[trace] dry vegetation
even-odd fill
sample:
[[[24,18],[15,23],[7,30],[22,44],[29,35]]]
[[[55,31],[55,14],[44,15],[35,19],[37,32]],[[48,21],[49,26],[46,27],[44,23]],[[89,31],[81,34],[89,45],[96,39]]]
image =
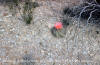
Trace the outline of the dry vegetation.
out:
[[[41,0],[37,0],[40,6],[35,8],[36,9],[32,10],[32,14],[31,14],[33,18],[30,25],[26,25],[26,24],[23,20],[19,12],[20,11],[16,12],[15,16],[13,16],[11,11],[9,10],[8,6],[5,6],[1,5],[0,8],[0,48],[0,65],[100,65],[100,29],[99,27],[91,26],[84,26],[84,24],[82,23],[80,23],[80,27],[78,26],[78,22],[76,18],[71,17],[67,18],[69,16],[64,16],[68,23],[71,23],[67,26],[65,26],[65,33],[63,38],[57,38],[52,35],[51,30],[54,26],[55,23],[59,21],[62,21],[63,17],[62,12],[63,8],[67,6],[71,7],[77,5],[77,2],[78,4],[80,0]],[[79,21],[82,22],[86,22],[84,21]],[[23,60],[24,62],[21,61]],[[22,11],[21,12],[22,14]]]

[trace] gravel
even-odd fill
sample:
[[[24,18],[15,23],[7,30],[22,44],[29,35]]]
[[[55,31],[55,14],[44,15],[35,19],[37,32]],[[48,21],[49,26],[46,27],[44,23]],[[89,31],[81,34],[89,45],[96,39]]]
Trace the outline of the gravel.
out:
[[[100,28],[94,27],[96,26],[91,26],[87,27],[83,26],[79,28],[78,26],[77,28],[77,21],[75,20],[73,20],[73,25],[69,25],[66,29],[66,36],[63,38],[57,38],[52,35],[50,30],[54,25],[57,21],[60,21],[61,12],[55,13],[55,12],[58,9],[55,9],[55,11],[49,6],[41,5],[43,6],[37,7],[34,11],[33,16],[33,20],[31,24],[30,25],[26,25],[25,22],[23,22],[18,14],[15,17],[11,15],[7,9],[9,8],[1,6],[0,5],[0,10],[3,9],[3,11],[0,11],[0,12],[2,15],[5,11],[9,13],[6,16],[0,15],[1,18],[0,19],[0,65],[22,65],[21,59],[22,61],[25,54],[25,57],[29,54],[28,58],[32,57],[35,61],[34,65],[63,65],[95,65],[100,64],[100,34],[96,34],[96,31],[100,31]],[[30,62],[29,65],[32,65]],[[26,64],[23,65],[27,65],[27,62]],[[55,3],[58,4],[60,3]],[[53,4],[52,2],[51,4]],[[54,12],[55,14],[54,16]],[[60,16],[58,16],[59,14]]]

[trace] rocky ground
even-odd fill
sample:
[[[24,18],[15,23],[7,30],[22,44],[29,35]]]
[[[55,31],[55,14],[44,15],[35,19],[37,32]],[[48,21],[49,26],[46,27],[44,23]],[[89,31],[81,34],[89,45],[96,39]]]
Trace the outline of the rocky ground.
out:
[[[55,22],[60,21],[62,7],[69,4],[67,2],[61,6],[61,2],[51,1],[41,1],[43,2],[39,2],[41,6],[36,8],[34,11],[33,16],[33,20],[31,24],[30,25],[26,25],[25,22],[23,22],[18,12],[16,15],[17,16],[12,16],[10,11],[9,13],[9,11],[8,7],[0,6],[0,65],[100,65],[100,28],[94,27],[96,26],[92,26],[84,27],[86,26],[78,27],[77,21],[73,19],[73,23],[66,28],[66,36],[63,38],[57,38],[52,35],[50,29],[54,26]],[[27,60],[31,60],[35,62],[22,62]]]

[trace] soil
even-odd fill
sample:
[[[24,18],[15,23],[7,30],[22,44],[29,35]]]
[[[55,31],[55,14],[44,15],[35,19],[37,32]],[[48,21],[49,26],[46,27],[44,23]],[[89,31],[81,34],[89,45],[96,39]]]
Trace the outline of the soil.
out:
[[[30,25],[26,25],[22,20],[19,13],[18,13],[14,16],[13,17],[7,6],[0,6],[0,65],[100,65],[100,28],[99,28],[95,26],[84,26],[84,25],[80,23],[80,25],[81,27],[78,26],[78,22],[77,20],[72,18],[73,23],[67,27],[66,28],[66,34],[64,38],[58,38],[54,37],[51,33],[51,29],[54,25],[56,22],[61,21],[62,15],[62,9],[67,6],[73,6],[72,4],[74,1],[75,5],[80,2],[78,1],[80,0],[73,0],[69,2],[63,0],[63,2],[59,0],[46,1],[45,0],[41,1],[38,1],[41,6],[36,8],[35,9],[33,12],[33,20],[31,24]],[[35,62],[22,62],[24,61],[28,61],[31,60]]]

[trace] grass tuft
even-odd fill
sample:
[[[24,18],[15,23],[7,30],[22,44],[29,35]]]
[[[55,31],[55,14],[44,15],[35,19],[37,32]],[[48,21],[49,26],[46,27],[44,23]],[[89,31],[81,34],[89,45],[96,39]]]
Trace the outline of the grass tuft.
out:
[[[33,19],[33,14],[32,16],[34,8],[39,6],[37,2],[32,2],[32,0],[28,0],[26,1],[25,2],[23,8],[23,18],[22,16],[23,20],[27,23],[25,24],[30,24]]]

